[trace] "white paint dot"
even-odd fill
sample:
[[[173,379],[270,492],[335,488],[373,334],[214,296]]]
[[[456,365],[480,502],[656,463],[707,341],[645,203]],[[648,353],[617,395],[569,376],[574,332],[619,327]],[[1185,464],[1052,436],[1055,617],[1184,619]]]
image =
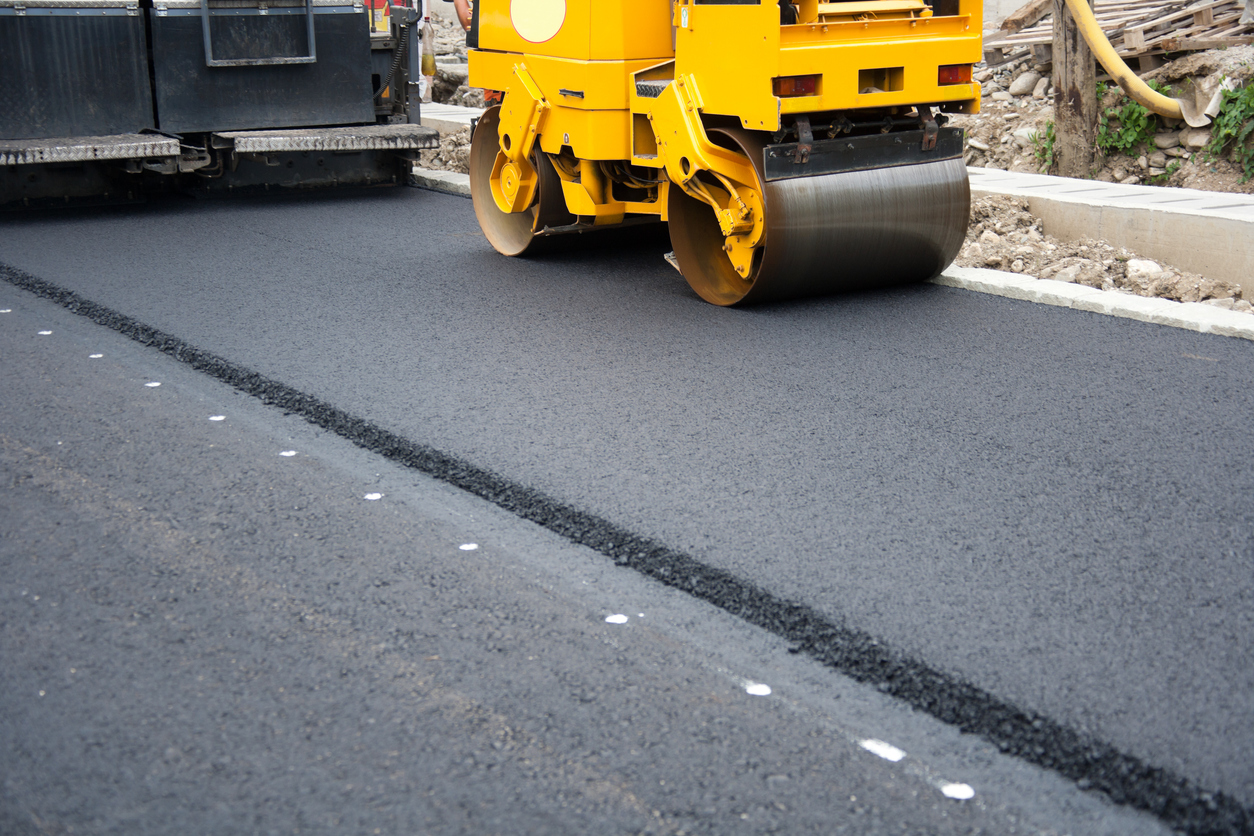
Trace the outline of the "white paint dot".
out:
[[[13,309],[2,309],[1,311],[0,309],[0,314],[4,314],[11,313]]]
[[[383,497],[383,493],[369,493],[364,496],[364,500],[373,501],[377,501]]]
[[[605,621],[608,623],[617,624],[622,624],[627,623],[629,619],[627,615],[623,614],[613,614],[606,617]]]
[[[859,741],[859,745],[868,751],[880,757],[893,762],[897,762],[903,759],[907,755],[904,751],[883,741],[876,739],[865,739]]]
[[[89,359],[99,359],[103,357],[103,354],[98,353],[89,355]]]
[[[761,683],[753,683],[751,682],[746,684],[745,689],[748,694],[756,696],[767,696],[771,694],[772,690],[769,685]]]
[[[45,695],[45,691],[43,690],[41,690],[38,692],[40,697],[46,696]]]
[[[286,450],[288,451],[283,451],[279,453],[280,456],[285,457],[293,457],[297,455],[297,451],[293,450]]]
[[[162,385],[160,384],[162,383],[155,381],[144,384],[147,388],[156,388]]]
[[[215,422],[220,422],[225,420],[225,415],[215,415],[213,416],[209,416],[208,420]]]
[[[50,330],[44,330],[37,333],[40,335],[51,335],[53,332]]]
[[[459,550],[466,551],[473,551],[478,549],[479,545],[476,543],[464,543],[459,546]]]
[[[960,800],[966,800],[972,798],[975,794],[973,788],[964,783],[946,783],[940,787],[940,791],[947,797]]]

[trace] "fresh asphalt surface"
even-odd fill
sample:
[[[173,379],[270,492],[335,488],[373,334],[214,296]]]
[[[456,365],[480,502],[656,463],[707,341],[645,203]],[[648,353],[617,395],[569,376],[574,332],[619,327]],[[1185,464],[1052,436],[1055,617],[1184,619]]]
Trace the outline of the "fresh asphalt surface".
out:
[[[1249,444],[1254,382],[1250,343],[931,286],[738,311],[701,304],[662,259],[664,238],[585,239],[570,251],[532,259],[504,260],[482,241],[468,200],[412,190],[304,198],[178,203],[4,220],[0,261],[355,415],[729,574],[771,601],[797,603],[961,684],[1190,783],[1181,797],[1213,791],[1234,822],[1254,808],[1254,601],[1254,453]],[[48,473],[89,470],[94,458],[62,465],[45,449],[62,410],[26,410],[55,373],[19,385],[21,353],[6,347],[5,427],[28,426],[5,439],[7,469],[37,473],[8,491],[5,554],[19,554],[41,514],[66,517],[66,553],[90,547],[105,559],[140,535],[94,530],[112,513],[109,466],[83,477],[109,495],[91,500]],[[1049,791],[1005,792],[993,806],[935,807],[888,779],[868,781],[894,815],[849,831],[1007,831],[1012,820],[1069,832],[1119,832],[1123,808],[1094,807],[1094,792],[1058,803],[1084,825],[1066,824]],[[584,793],[564,821],[551,802],[534,813],[561,822],[612,822],[628,807],[644,818],[605,831],[643,829],[656,808],[659,829],[829,829],[843,818],[830,789],[799,790],[806,817],[753,821],[681,790],[669,805]],[[135,471],[140,509],[161,502],[163,523],[176,531],[207,507],[185,455],[154,453],[167,471],[156,484]],[[285,516],[293,532],[375,539],[393,579],[410,575],[391,555],[412,547],[399,509],[378,530],[359,519],[342,529],[334,507],[312,520]],[[675,753],[656,753],[691,791],[708,753],[676,730],[693,711],[636,696],[656,712],[638,723]],[[221,558],[270,591],[308,583],[329,612],[343,606],[324,578],[251,558],[284,552],[245,538]],[[246,478],[197,463],[219,481],[210,492],[273,519],[283,502],[250,503],[261,477],[269,493],[286,487],[275,453]],[[599,641],[609,624],[543,612],[524,589],[515,593],[558,647]],[[807,762],[784,731],[753,715],[744,751],[773,745],[782,764]],[[7,285],[4,308],[55,313],[84,335],[104,330]],[[678,689],[704,693],[707,683],[684,682],[704,647],[676,628]],[[386,741],[330,723],[343,757],[385,751]],[[434,605],[476,611],[474,578],[448,578]],[[180,547],[136,557],[142,581],[119,565],[116,578],[140,589]],[[571,650],[571,675],[621,683],[625,674]],[[429,627],[423,638],[482,649],[484,637]],[[527,700],[524,688],[511,709],[531,717],[573,709]],[[455,536],[423,534],[423,553],[446,559]],[[252,595],[213,619],[260,620]],[[562,774],[569,785],[628,782],[616,762],[614,776]],[[4,655],[34,654],[8,617]],[[721,628],[717,656],[762,652],[734,639]],[[379,465],[379,493],[418,478]],[[351,654],[348,633],[309,652]],[[263,788],[281,806],[307,784]],[[328,562],[337,549],[321,543],[295,555]],[[799,703],[809,706],[841,678],[831,673]],[[6,693],[4,721],[33,709]],[[563,794],[544,769],[532,793]],[[446,796],[468,781],[442,765]],[[433,801],[430,827],[457,829]],[[561,752],[597,752],[597,742],[582,738]],[[585,721],[622,715],[601,701]],[[110,333],[139,362],[151,352]],[[553,727],[541,726],[529,745],[546,748]],[[264,524],[241,524],[249,538],[271,537]],[[36,793],[6,774],[6,794]],[[267,650],[252,642],[253,666],[265,666]],[[519,830],[544,829],[520,811]],[[495,595],[517,587],[480,579]],[[125,682],[125,653],[110,675]],[[40,510],[49,491],[64,505]],[[515,806],[493,797],[502,817]]]

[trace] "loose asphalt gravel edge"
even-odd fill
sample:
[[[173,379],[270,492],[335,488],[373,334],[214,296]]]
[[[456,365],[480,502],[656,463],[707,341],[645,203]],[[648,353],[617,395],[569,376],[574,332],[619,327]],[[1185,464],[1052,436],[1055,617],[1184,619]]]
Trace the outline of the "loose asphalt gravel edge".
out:
[[[1171,827],[1192,834],[1254,834],[1254,812],[1221,792],[1210,792],[1181,777],[1039,715],[1020,710],[985,691],[898,652],[864,632],[834,622],[808,607],[791,603],[725,571],[704,564],[694,558],[455,457],[391,433],[363,419],[16,268],[0,263],[0,278],[178,360],[272,406],[297,415],[365,449],[453,485],[637,571],[731,613],[792,643],[794,650],[860,682],[867,683],[960,730],[984,738],[1004,752],[1063,775],[1083,789],[1100,790],[1115,802],[1150,812]]]

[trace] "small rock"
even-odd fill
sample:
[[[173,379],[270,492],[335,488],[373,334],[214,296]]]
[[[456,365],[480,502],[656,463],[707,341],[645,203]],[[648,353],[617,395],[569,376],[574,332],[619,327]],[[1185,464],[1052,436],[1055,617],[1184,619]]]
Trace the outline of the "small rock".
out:
[[[1140,177],[1136,175],[1131,175],[1120,181],[1121,184],[1130,185],[1136,185],[1141,182]]]
[[[1004,114],[1003,119],[1009,121],[1016,120],[1020,118],[1020,114],[1016,112],[1012,112]]]
[[[1051,79],[1048,77],[1042,77],[1037,83],[1032,93],[1033,98],[1040,99],[1046,98],[1051,84]]]
[[[1022,273],[1026,267],[1022,259],[1016,259],[1011,263],[1010,268],[1011,271],[1017,273]]]
[[[1166,168],[1160,168],[1151,166],[1148,170],[1148,175],[1152,177],[1156,177],[1164,175],[1166,172]]]
[[[981,151],[986,152],[990,150],[989,146],[979,140],[973,138],[969,138],[966,143],[971,147]]]
[[[1165,168],[1167,160],[1165,153],[1161,151],[1155,151],[1148,156],[1147,160],[1150,168]]]
[[[1001,242],[1001,237],[991,230],[985,230],[978,238],[978,243],[989,245],[995,245]]]
[[[1011,84],[1009,88],[1009,93],[1013,96],[1026,96],[1031,95],[1042,78],[1040,74],[1034,71],[1028,71],[1017,77]]]
[[[1126,264],[1126,269],[1128,278],[1135,281],[1147,281],[1157,277],[1163,272],[1162,267],[1155,262],[1145,259],[1130,259]]]
[[[1122,166],[1116,166],[1111,170],[1111,175],[1116,182],[1123,182],[1128,176],[1128,170]]]
[[[1184,148],[1177,146],[1163,150],[1165,154],[1170,157],[1181,158],[1186,158],[1190,155]]]
[[[1178,147],[1180,144],[1180,136],[1178,132],[1168,132],[1166,133],[1160,133],[1155,135],[1154,140],[1155,146],[1159,149],[1166,149]]]
[[[1237,312],[1254,313],[1254,304],[1246,300],[1237,300],[1232,309]]]
[[[1052,279],[1059,281],[1071,283],[1075,283],[1079,277],[1083,269],[1081,265],[1075,264],[1058,270],[1052,275]]]
[[[963,247],[963,252],[964,256],[974,261],[982,260],[984,257],[983,249],[978,242],[972,242]]]
[[[1231,298],[1212,298],[1203,300],[1203,304],[1211,305],[1217,307],[1229,310],[1233,310],[1238,301]]]
[[[990,97],[995,93],[1002,91],[1002,87],[996,83],[991,81],[987,84],[982,86],[982,95]]]
[[[1000,101],[1005,102],[1014,100],[1012,94],[1003,91],[999,91],[991,94],[990,98],[996,101]]]
[[[1180,132],[1179,137],[1182,145],[1191,151],[1196,151],[1205,147],[1211,141],[1211,130],[1207,128],[1189,128]]]
[[[1035,129],[1025,127],[1015,131],[1012,135],[1017,145],[1022,148],[1027,148],[1032,146],[1033,140],[1037,133]]]
[[[1148,160],[1146,156],[1140,156],[1137,160],[1137,165],[1143,170],[1148,168],[1149,166]]]
[[[982,84],[990,80],[993,76],[993,72],[987,69],[977,72],[974,76],[975,81]]]

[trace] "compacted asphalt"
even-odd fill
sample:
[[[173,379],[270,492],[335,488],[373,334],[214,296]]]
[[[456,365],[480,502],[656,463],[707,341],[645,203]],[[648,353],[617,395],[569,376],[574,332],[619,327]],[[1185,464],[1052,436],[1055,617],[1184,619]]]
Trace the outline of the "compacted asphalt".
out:
[[[126,831],[127,814],[153,832],[206,779],[205,831],[223,832],[272,802],[259,829],[327,828],[334,813],[357,828],[543,832],[761,832],[1152,832],[1158,825],[1216,834],[1254,829],[1254,507],[1254,344],[929,285],[741,311],[702,304],[663,260],[660,230],[585,236],[532,259],[498,257],[480,235],[468,200],[413,189],[279,198],[198,201],[6,218],[0,228],[6,495],[3,653],[22,677],[7,678],[0,718],[25,767],[5,769],[6,814],[17,823],[42,815]],[[407,711],[395,680],[435,681],[422,667],[460,653],[469,702],[527,726],[533,771],[486,784],[464,757],[492,739],[451,696],[424,712],[405,733],[432,742],[433,760],[393,769],[411,783],[333,801],[328,784],[390,753]],[[729,772],[758,788],[790,787],[802,801],[714,803],[717,764],[687,699],[710,688],[718,679],[751,719]],[[234,742],[254,739],[287,697],[252,692],[236,665],[266,677],[292,690],[328,688],[325,712],[301,693],[302,723],[316,722],[340,773],[294,743],[277,762],[231,760]],[[588,651],[645,621],[575,583],[583,570],[666,601],[676,614],[643,661]],[[77,655],[101,660],[112,686],[98,699],[79,692],[59,708],[28,693]],[[508,571],[456,547],[471,535],[430,522],[469,502],[500,531]],[[251,417],[248,432],[163,400],[174,388],[144,386],[145,363],[185,377],[186,398],[223,398]],[[165,667],[217,679],[219,710],[190,698],[196,686],[165,683],[164,709],[126,690]],[[841,712],[856,703],[912,741],[902,762],[869,756],[857,741],[878,735]],[[788,731],[760,717],[788,688],[754,698],[755,664],[798,682]],[[80,606],[54,612],[30,602],[36,584],[121,612],[102,630]],[[544,688],[519,687],[505,668],[528,661],[519,633],[545,643]],[[634,763],[588,764],[627,739],[625,728],[667,745]],[[37,770],[57,772],[75,762],[74,807],[52,807]],[[235,431],[256,457],[219,463],[207,448],[215,428]],[[153,632],[182,622],[202,645],[171,649]],[[327,449],[284,458],[268,448],[295,434]],[[862,791],[796,784],[799,775],[849,775]],[[882,818],[853,819],[843,800],[871,793]],[[159,758],[146,765],[108,726],[124,726]],[[225,597],[228,611],[188,603],[187,583]],[[136,783],[149,794],[123,811],[103,799]],[[280,630],[269,621],[305,608],[315,625]],[[379,474],[355,493],[323,484],[368,471]],[[193,743],[163,745],[153,715]],[[866,760],[886,774],[822,762],[829,757]],[[329,687],[336,654],[360,663]],[[427,623],[406,635],[389,606]],[[82,365],[101,339],[115,345],[97,366]],[[822,727],[842,746],[800,746]],[[939,790],[975,786],[968,804]],[[632,692],[632,664],[654,684]],[[101,604],[93,589],[124,586]]]

